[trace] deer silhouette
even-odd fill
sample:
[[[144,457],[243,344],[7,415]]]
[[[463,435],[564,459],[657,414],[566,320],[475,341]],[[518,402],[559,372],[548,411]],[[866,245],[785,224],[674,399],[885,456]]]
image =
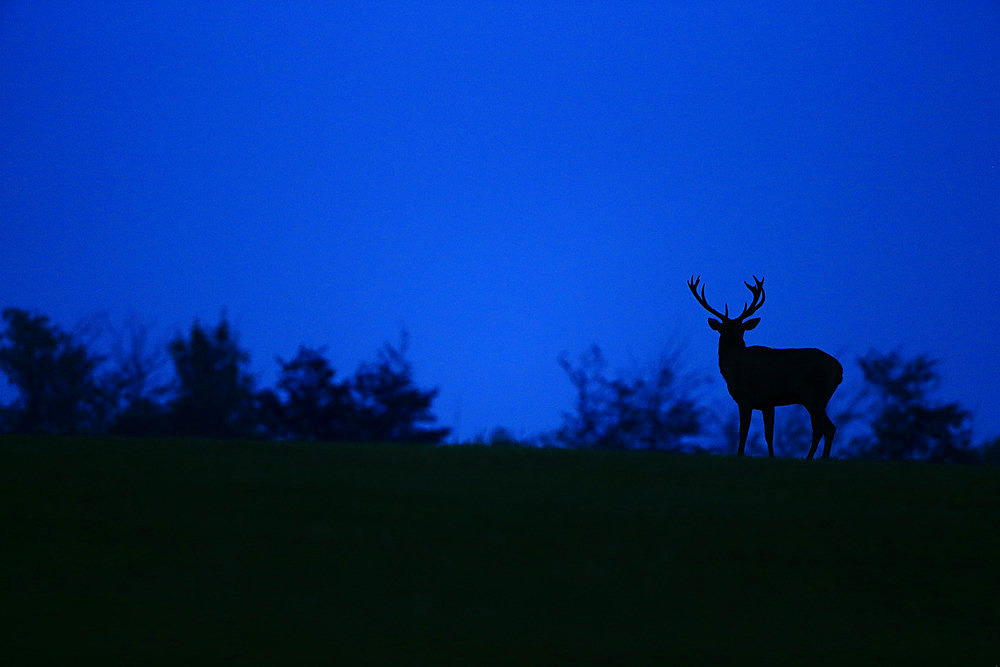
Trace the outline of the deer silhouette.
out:
[[[764,303],[763,279],[754,278],[755,285],[744,283],[753,295],[751,303],[745,304],[739,317],[729,318],[727,305],[721,314],[707,303],[702,285],[700,295],[697,289],[701,279],[692,277],[687,283],[696,300],[709,312],[719,319],[708,318],[709,326],[719,333],[719,367],[730,394],[738,405],[740,426],[738,456],[743,456],[752,410],[760,410],[763,416],[765,436],[770,457],[774,457],[773,444],[774,410],[776,406],[802,404],[810,414],[812,427],[812,444],[807,458],[812,459],[821,438],[825,438],[823,458],[829,457],[836,428],[826,413],[828,403],[843,377],[843,367],[833,356],[814,348],[775,349],[759,346],[747,347],[743,339],[743,333],[756,327],[761,318],[746,319],[758,311]]]

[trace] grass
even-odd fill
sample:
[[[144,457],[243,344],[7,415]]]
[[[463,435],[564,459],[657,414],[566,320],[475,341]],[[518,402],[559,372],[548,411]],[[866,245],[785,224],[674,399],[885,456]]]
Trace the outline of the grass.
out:
[[[106,439],[56,439],[0,437],[0,598],[3,610],[0,656],[51,663],[86,656],[124,663],[224,662],[466,664],[996,664],[1000,659],[1000,468],[648,454],[510,449]]]

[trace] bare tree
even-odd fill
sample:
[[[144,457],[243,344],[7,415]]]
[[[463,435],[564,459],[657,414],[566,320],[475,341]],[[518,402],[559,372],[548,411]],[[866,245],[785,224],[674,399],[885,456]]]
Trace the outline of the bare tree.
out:
[[[153,325],[144,321],[134,313],[129,313],[122,328],[110,327],[110,356],[111,368],[104,381],[114,396],[117,412],[112,427],[117,433],[142,434],[164,430],[165,409],[162,402],[169,390],[169,380],[167,376],[168,357],[164,341],[151,341]]]

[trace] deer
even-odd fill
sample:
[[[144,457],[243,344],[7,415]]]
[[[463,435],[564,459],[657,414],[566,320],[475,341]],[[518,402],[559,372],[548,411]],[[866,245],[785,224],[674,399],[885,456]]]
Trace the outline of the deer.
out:
[[[811,414],[812,444],[806,459],[813,459],[820,439],[824,439],[823,459],[829,458],[836,427],[827,414],[826,407],[843,378],[843,366],[832,356],[816,348],[773,349],[761,346],[747,347],[743,339],[744,333],[755,328],[760,321],[759,317],[749,318],[763,306],[765,299],[763,279],[754,278],[755,285],[743,284],[752,292],[752,300],[737,317],[729,318],[728,304],[722,314],[710,306],[705,297],[705,285],[698,291],[701,278],[692,276],[687,285],[699,304],[718,319],[708,318],[709,327],[719,333],[719,367],[728,389],[739,410],[739,437],[738,456],[743,456],[753,409],[763,414],[765,438],[770,458],[774,456],[773,443],[774,411],[776,406],[801,405]]]

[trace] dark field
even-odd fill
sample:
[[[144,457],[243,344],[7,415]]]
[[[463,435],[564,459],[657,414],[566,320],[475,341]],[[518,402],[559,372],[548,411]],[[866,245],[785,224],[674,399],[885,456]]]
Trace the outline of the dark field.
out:
[[[85,439],[31,439],[0,437],[2,520],[2,659],[5,664],[89,656],[126,664],[254,661],[434,664],[936,664],[995,665],[1000,658],[1000,467],[742,459],[727,457],[509,449]]]

